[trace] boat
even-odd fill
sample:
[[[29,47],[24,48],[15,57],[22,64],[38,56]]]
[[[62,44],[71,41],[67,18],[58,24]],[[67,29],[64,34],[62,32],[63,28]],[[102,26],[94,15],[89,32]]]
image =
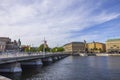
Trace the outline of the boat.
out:
[[[85,53],[79,53],[79,56],[89,56]]]

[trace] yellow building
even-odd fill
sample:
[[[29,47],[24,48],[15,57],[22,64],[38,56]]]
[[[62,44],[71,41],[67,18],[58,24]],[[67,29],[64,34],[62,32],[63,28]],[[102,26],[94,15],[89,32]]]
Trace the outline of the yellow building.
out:
[[[113,52],[117,53],[120,53],[120,39],[110,39],[106,41],[106,51],[108,52],[115,53]]]
[[[65,52],[75,53],[80,52],[84,52],[85,48],[85,46],[84,42],[72,42],[67,44],[66,44],[62,47],[64,47]]]
[[[95,53],[105,52],[106,48],[106,47],[104,43],[95,42],[91,42],[93,43],[87,43],[87,46],[88,52]]]

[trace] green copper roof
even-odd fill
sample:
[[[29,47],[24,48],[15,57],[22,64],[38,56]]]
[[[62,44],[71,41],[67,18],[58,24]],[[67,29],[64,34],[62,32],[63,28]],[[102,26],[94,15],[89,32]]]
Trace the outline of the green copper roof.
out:
[[[120,41],[120,38],[116,39],[110,39],[106,41]]]

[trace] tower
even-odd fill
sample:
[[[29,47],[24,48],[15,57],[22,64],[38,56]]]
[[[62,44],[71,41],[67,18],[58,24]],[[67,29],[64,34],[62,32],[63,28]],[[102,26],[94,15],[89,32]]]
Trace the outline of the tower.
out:
[[[84,53],[86,53],[87,49],[86,39],[85,41],[84,39]]]
[[[21,45],[21,40],[19,39],[17,44],[18,44],[19,51],[20,51]]]
[[[94,49],[96,48],[96,43],[97,42],[93,41]]]
[[[43,49],[44,54],[45,52],[45,50],[47,46],[46,47],[47,44],[47,42],[44,37]]]

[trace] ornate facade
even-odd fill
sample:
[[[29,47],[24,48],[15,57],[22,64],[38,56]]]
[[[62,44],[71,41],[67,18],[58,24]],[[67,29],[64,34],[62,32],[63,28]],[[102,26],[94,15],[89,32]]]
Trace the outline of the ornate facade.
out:
[[[6,37],[0,37],[0,52],[4,52],[8,51],[6,52],[13,51],[18,51],[20,47],[21,43],[21,41],[19,39],[18,42],[15,40],[12,42],[10,38]]]
[[[120,53],[120,39],[110,39],[106,41],[106,51],[110,53]]]
[[[66,52],[75,53],[80,52],[84,52],[85,50],[85,46],[84,42],[72,42],[67,44],[66,44],[63,46],[65,51]]]
[[[105,44],[104,43],[94,42],[94,41],[91,43],[87,43],[87,48],[88,52],[95,53],[105,52],[106,48]]]
[[[6,47],[6,43],[1,41],[0,42],[0,52],[4,52]]]

